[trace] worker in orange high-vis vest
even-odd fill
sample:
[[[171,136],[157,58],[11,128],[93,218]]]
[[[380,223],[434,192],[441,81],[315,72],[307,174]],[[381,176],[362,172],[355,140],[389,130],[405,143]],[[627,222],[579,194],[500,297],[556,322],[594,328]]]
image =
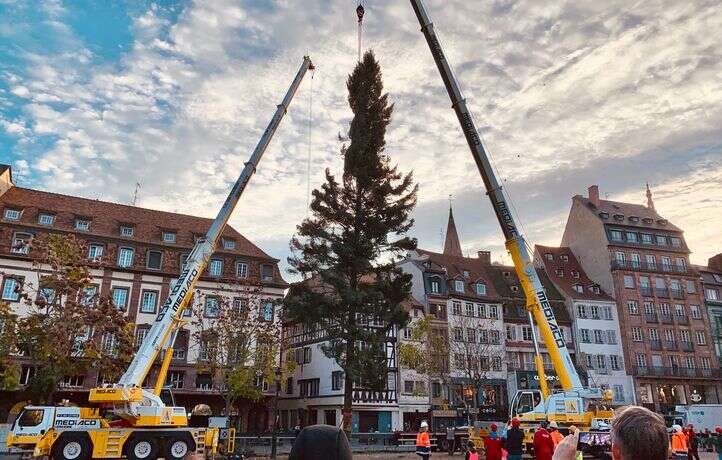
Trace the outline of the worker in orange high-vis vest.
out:
[[[425,420],[420,423],[420,430],[416,438],[416,454],[420,456],[422,459],[427,460],[431,453],[431,446],[430,439],[428,431],[429,427],[427,422]]]

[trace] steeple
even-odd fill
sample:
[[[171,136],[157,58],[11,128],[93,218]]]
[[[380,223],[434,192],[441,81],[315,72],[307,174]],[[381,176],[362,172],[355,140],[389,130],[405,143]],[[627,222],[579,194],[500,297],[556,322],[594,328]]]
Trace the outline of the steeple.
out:
[[[446,233],[443,254],[453,256],[460,257],[464,257],[460,246],[460,242],[453,216],[453,212],[450,204],[449,210],[449,214]]]
[[[650,189],[649,185],[647,182],[646,187],[647,207],[652,210],[654,211],[655,210],[653,201],[652,197],[652,193]]]

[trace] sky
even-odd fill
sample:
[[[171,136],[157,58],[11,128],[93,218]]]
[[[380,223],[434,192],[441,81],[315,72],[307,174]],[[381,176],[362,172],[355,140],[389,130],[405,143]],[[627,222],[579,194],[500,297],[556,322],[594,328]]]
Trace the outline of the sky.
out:
[[[305,78],[230,223],[285,266],[289,239],[307,213],[308,191],[321,185],[325,167],[338,174],[342,168],[339,135],[346,133],[351,116],[344,83],[357,60],[357,27],[354,0],[72,1],[0,1],[0,162],[12,164],[16,185],[129,204],[138,185],[137,206],[214,217],[307,53],[317,69]],[[598,183],[602,198],[643,204],[649,182],[659,214],[684,229],[693,262],[703,264],[722,247],[722,1],[641,1],[429,0],[425,3],[530,244],[559,245],[573,194],[586,194],[587,186]],[[413,171],[420,188],[412,233],[424,249],[441,250],[451,196],[463,251],[491,250],[494,260],[511,263],[482,184],[410,4],[404,0],[366,0],[362,48],[375,51],[395,111],[387,136],[387,153],[402,171]]]

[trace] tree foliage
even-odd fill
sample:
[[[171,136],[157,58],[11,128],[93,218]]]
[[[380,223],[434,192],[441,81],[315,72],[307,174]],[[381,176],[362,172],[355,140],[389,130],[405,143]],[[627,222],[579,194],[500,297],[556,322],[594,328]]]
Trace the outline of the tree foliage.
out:
[[[387,365],[385,358],[385,343],[389,330],[403,326],[409,318],[401,304],[410,294],[411,277],[395,267],[394,262],[404,252],[415,248],[417,242],[405,235],[414,223],[408,216],[415,205],[417,188],[413,183],[411,173],[403,175],[392,165],[385,151],[385,135],[393,109],[383,88],[380,67],[373,54],[369,50],[347,80],[348,102],[353,114],[348,133],[349,144],[342,147],[341,152],[344,158],[344,171],[340,180],[326,170],[325,183],[313,192],[311,215],[300,224],[291,242],[292,256],[288,259],[293,272],[301,275],[305,281],[294,286],[285,300],[286,321],[303,323],[311,328],[321,327],[329,338],[322,347],[324,353],[335,360],[345,372],[344,412],[350,412],[353,381],[360,381],[370,388],[380,389],[386,385]]]
[[[100,295],[91,275],[91,262],[86,258],[87,250],[84,244],[71,236],[51,234],[45,237],[31,240],[33,251],[38,255],[33,264],[39,281],[37,286],[25,282],[18,297],[27,305],[27,312],[17,320],[18,349],[32,361],[36,371],[26,386],[35,400],[52,402],[55,391],[64,378],[83,374],[91,367],[106,379],[116,379],[122,372],[132,353],[133,337],[133,326],[109,296]]]
[[[19,367],[13,359],[13,355],[17,353],[18,335],[18,317],[7,302],[0,301],[0,390],[12,390],[16,388],[19,382]]]

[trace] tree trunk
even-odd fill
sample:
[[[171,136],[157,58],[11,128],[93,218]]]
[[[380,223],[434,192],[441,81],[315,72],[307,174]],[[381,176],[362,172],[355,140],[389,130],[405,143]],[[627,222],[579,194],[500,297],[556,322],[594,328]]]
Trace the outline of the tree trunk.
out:
[[[352,415],[353,389],[353,378],[348,372],[344,372],[344,400],[342,412],[342,427],[349,439],[351,438],[352,426]],[[355,343],[351,342],[346,342],[346,363],[352,362],[349,358],[353,359]]]

